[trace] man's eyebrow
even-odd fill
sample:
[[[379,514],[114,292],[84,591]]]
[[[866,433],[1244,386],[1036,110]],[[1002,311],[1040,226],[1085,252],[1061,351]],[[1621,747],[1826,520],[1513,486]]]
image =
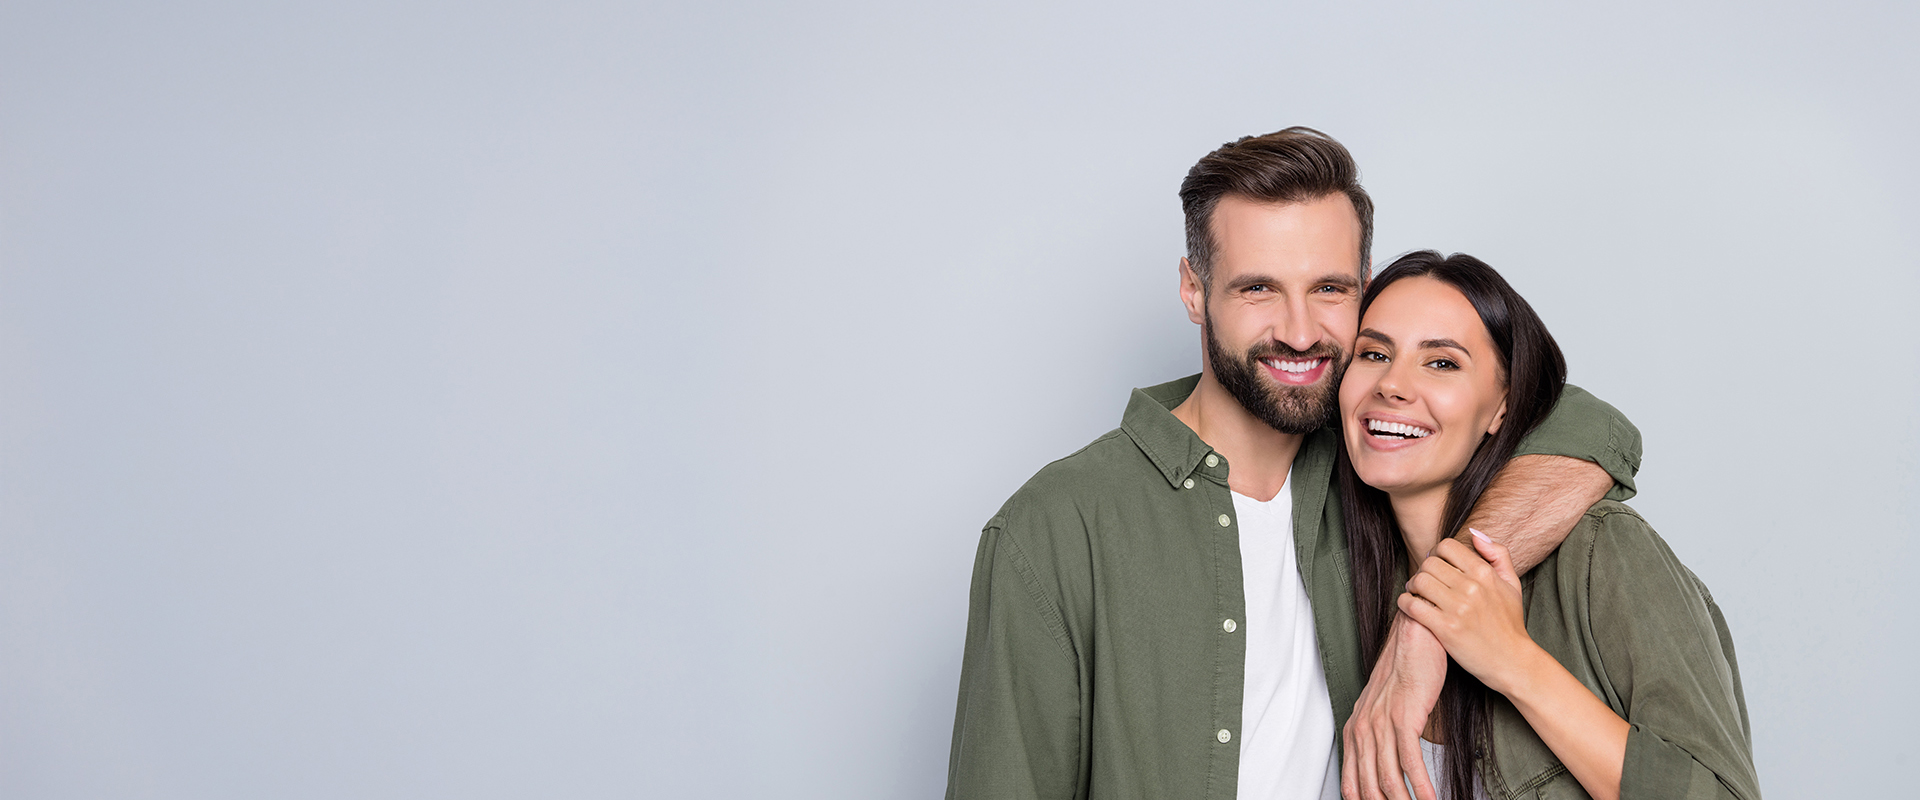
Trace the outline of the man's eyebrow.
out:
[[[1228,283],[1227,288],[1231,290],[1235,290],[1254,285],[1265,284],[1278,286],[1279,281],[1271,276],[1262,274],[1246,274],[1238,277]]]
[[[1240,276],[1227,284],[1228,289],[1238,289],[1254,285],[1265,284],[1277,286],[1282,282],[1272,276],[1254,273]],[[1359,282],[1356,276],[1343,273],[1329,273],[1315,279],[1311,285],[1317,286],[1332,284],[1356,290],[1359,286]]]

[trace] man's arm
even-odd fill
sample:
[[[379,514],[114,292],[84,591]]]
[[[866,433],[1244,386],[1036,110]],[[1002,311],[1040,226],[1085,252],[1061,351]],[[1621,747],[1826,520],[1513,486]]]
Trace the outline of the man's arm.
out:
[[[1082,715],[1078,660],[1051,592],[1044,590],[1032,565],[1014,537],[991,523],[983,533],[977,554],[970,596],[969,615],[949,767],[948,800],[975,798],[1065,798],[1075,796],[1082,783]]]
[[[1508,462],[1471,510],[1466,525],[1453,537],[1472,547],[1467,528],[1478,529],[1508,548],[1517,572],[1526,573],[1556,550],[1590,506],[1601,500],[1616,483],[1606,470],[1591,462],[1558,455],[1518,455]]]
[[[1481,530],[1508,549],[1516,569],[1524,574],[1555,550],[1592,504],[1607,496],[1622,501],[1634,495],[1634,480],[1641,458],[1641,439],[1637,428],[1613,407],[1574,385],[1566,386],[1550,415],[1516,447],[1516,453],[1478,500],[1465,526]],[[1464,528],[1454,532],[1455,538],[1473,547]]]
[[[1634,493],[1633,479],[1641,460],[1641,439],[1637,428],[1613,407],[1577,387],[1568,384],[1550,416],[1518,445],[1515,456],[1501,471],[1470,513],[1468,523],[1508,547],[1517,570],[1528,571],[1556,549],[1592,504],[1605,497],[1624,500]],[[1431,800],[1434,796],[1417,741],[1439,696],[1445,678],[1446,654],[1430,631],[1396,613],[1386,643],[1343,733],[1342,795],[1348,799],[1406,798],[1402,774],[1412,782],[1416,798]]]

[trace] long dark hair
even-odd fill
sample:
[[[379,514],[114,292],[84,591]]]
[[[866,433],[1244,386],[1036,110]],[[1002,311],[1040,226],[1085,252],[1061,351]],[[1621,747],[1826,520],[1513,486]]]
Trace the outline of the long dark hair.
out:
[[[1471,256],[1457,253],[1446,257],[1428,249],[1403,255],[1375,277],[1361,298],[1361,317],[1384,289],[1400,279],[1426,275],[1458,289],[1476,310],[1497,349],[1507,391],[1505,420],[1497,433],[1485,436],[1450,489],[1441,531],[1449,535],[1459,533],[1475,503],[1507,461],[1522,438],[1545,419],[1557,401],[1566,378],[1565,359],[1548,330],[1528,303],[1490,266]],[[1383,649],[1402,583],[1395,579],[1396,569],[1408,562],[1405,545],[1386,493],[1360,482],[1344,446],[1337,455],[1345,528],[1349,546],[1364,663],[1375,663]],[[1475,759],[1492,756],[1486,730],[1489,689],[1451,659],[1440,701],[1448,745],[1442,781],[1452,799],[1472,798]]]

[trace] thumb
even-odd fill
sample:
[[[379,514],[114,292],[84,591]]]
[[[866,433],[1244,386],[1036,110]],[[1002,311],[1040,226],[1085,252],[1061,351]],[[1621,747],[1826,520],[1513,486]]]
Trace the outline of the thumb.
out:
[[[1516,588],[1520,585],[1507,548],[1476,529],[1469,528],[1477,552],[1486,559],[1499,578]]]

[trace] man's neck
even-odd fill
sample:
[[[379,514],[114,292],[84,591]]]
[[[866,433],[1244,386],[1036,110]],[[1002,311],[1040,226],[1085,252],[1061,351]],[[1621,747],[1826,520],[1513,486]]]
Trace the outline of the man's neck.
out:
[[[1263,502],[1271,500],[1284,488],[1294,459],[1303,441],[1302,435],[1281,433],[1252,415],[1214,379],[1210,371],[1204,373],[1192,394],[1171,412],[1230,463],[1229,488],[1235,492]]]

